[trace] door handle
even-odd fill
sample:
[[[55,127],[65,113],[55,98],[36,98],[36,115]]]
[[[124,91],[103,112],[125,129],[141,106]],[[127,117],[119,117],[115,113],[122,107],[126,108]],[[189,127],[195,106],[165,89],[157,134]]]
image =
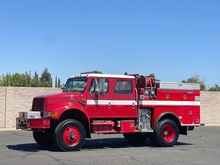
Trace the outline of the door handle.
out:
[[[111,105],[110,101],[108,104],[108,107],[112,106]]]
[[[135,106],[135,102],[133,102],[132,105],[133,108]]]

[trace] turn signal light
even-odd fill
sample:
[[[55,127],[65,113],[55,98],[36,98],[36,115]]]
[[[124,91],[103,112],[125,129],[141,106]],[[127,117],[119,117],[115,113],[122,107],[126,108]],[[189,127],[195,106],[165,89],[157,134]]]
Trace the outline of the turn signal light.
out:
[[[58,113],[56,112],[50,112],[50,117],[53,118],[57,118],[58,117]]]
[[[81,100],[82,102],[86,102],[86,98],[82,98]]]

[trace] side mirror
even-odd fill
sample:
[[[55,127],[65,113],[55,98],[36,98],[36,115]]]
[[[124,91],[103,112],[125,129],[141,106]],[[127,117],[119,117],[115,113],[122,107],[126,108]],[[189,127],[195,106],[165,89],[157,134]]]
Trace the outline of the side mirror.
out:
[[[62,91],[63,89],[64,91],[65,86],[63,83],[60,87]]]
[[[104,95],[105,93],[105,80],[106,79],[102,78],[99,80],[99,92]]]
[[[100,78],[98,82],[96,78],[95,81],[95,85],[96,83],[95,87],[96,85],[95,89],[95,92],[98,94],[104,95],[105,93],[105,80],[106,79],[102,78],[101,79]]]

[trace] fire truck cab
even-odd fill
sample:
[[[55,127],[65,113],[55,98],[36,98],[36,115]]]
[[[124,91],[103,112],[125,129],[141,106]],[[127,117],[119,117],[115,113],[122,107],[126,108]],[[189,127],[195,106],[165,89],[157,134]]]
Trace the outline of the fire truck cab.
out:
[[[67,80],[62,93],[39,96],[33,98],[32,110],[28,112],[20,112],[18,118],[16,118],[16,125],[17,129],[32,130],[35,141],[39,144],[45,146],[56,144],[57,147],[64,151],[70,151],[79,150],[83,145],[86,138],[91,138],[91,133],[102,134],[123,134],[128,141],[134,143],[142,143],[149,138],[152,143],[159,146],[168,147],[175,145],[180,134],[187,135],[188,130],[193,130],[195,126],[200,126],[200,85],[187,83],[162,82],[158,81],[153,77],[136,74],[115,75],[109,74],[103,74],[99,72],[87,72],[72,76]]]

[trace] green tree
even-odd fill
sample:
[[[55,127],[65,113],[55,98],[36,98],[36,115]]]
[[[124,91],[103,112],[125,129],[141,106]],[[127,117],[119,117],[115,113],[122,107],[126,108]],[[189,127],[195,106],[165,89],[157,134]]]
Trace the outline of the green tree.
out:
[[[55,88],[60,88],[61,86],[61,82],[60,78],[56,76],[55,79]]]
[[[31,85],[31,73],[29,72],[30,73],[25,72],[24,74],[18,74],[19,76],[19,83],[21,83],[17,86],[26,87],[30,87]]]
[[[216,85],[208,89],[210,90],[207,91],[220,91],[220,86],[216,84],[214,84]]]
[[[188,80],[184,80],[181,82],[188,83],[199,83],[200,85],[200,90],[205,91],[206,90],[206,86],[204,82],[205,81],[201,81],[199,75],[194,75],[196,76],[193,76],[187,79]]]
[[[52,87],[52,79],[51,74],[48,70],[47,68],[46,68],[41,75],[40,79],[40,83],[41,85],[39,86],[44,87]]]
[[[37,73],[36,70],[34,76],[31,81],[31,86],[34,87],[39,87],[40,81],[39,83],[39,78]]]
[[[12,75],[9,73],[7,73],[5,77],[5,81],[4,82],[5,86],[11,86],[12,85],[13,87],[13,75]]]
[[[58,76],[57,87],[60,88],[61,86],[61,80]]]
[[[2,86],[9,86],[22,87],[26,87],[30,86],[31,78],[30,74],[29,74],[26,72],[23,74],[16,73],[14,74],[7,73],[6,75],[2,75],[1,77],[0,84]]]
[[[9,74],[4,75],[2,74],[0,81],[0,85],[3,86],[9,86],[11,77],[11,75]]]
[[[40,79],[36,71],[32,79],[31,72],[20,73],[10,74],[12,73],[2,74],[0,77],[0,86],[6,86],[23,87],[52,87],[52,79],[51,75],[48,70],[47,68],[46,68],[41,75]],[[60,80],[56,75],[56,86],[59,87],[60,87]]]
[[[57,82],[58,84],[58,79],[56,75],[55,80],[55,88],[59,87],[58,86],[58,85]]]

